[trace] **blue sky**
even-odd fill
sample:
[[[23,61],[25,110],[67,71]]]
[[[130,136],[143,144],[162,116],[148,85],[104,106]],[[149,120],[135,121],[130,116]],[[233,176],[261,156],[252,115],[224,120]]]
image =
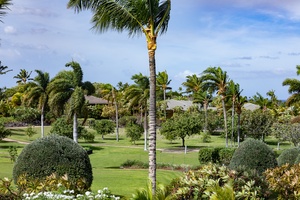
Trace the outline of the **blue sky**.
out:
[[[169,25],[168,32],[158,38],[158,46],[156,57],[157,71],[167,71],[171,80],[171,86],[176,91],[186,79],[186,75],[199,74],[209,66],[219,66],[226,71],[231,79],[238,83],[243,90],[242,94],[249,97],[258,92],[264,96],[270,90],[274,90],[279,99],[285,99],[289,96],[287,87],[282,86],[283,80],[287,78],[300,78],[296,76],[296,65],[300,63],[300,1],[296,0],[201,0],[172,0],[171,19]],[[32,78],[36,75],[34,70],[39,69],[50,73],[51,78],[55,76],[59,71],[69,69],[64,67],[66,63],[72,60],[79,62],[84,72],[84,79],[93,82],[109,83],[116,85],[119,81],[131,83],[131,75],[138,73],[149,74],[148,59],[145,39],[143,35],[129,39],[127,32],[121,33],[110,31],[101,35],[91,30],[92,25],[90,22],[91,14],[88,10],[77,14],[66,8],[67,0],[13,0],[13,5],[7,15],[2,19],[5,23],[0,23],[0,61],[14,71],[1,76],[0,87],[11,87],[16,85],[16,79],[12,79],[22,68],[32,72]]]

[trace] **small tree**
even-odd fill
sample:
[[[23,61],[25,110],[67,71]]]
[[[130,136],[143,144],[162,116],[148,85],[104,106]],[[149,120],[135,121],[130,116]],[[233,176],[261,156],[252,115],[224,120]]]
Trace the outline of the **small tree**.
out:
[[[4,124],[1,122],[0,123],[0,141],[4,138],[10,135],[11,135],[11,131],[10,130],[5,128]]]
[[[185,138],[186,136],[190,136],[194,134],[198,134],[201,132],[203,123],[199,115],[197,114],[189,113],[185,112],[185,113],[175,115],[164,123],[162,125],[160,132],[162,135],[166,136],[167,139],[172,139],[172,140],[177,137],[181,138],[183,148],[185,145]]]
[[[102,135],[102,139],[104,139],[104,135],[106,135],[114,132],[116,126],[114,122],[111,120],[104,119],[100,120],[96,120],[94,125],[93,128],[93,129],[97,131],[97,133]]]
[[[247,137],[251,137],[255,139],[262,139],[264,142],[264,138],[272,132],[271,128],[274,121],[274,120],[270,112],[266,111],[258,110],[254,110],[256,111],[252,111],[244,112],[242,121],[242,128],[243,132]]]
[[[25,133],[30,139],[33,135],[37,134],[37,132],[32,126],[28,126],[25,131]]]
[[[134,143],[135,145],[135,141],[139,140],[141,137],[144,131],[143,127],[137,124],[133,123],[128,123],[125,128],[125,130],[126,136],[130,138],[130,141]]]

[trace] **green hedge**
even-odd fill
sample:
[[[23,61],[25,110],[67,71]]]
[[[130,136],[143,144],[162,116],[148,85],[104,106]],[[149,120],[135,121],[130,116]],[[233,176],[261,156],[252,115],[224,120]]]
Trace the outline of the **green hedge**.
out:
[[[223,165],[227,165],[229,164],[235,150],[235,148],[203,148],[199,150],[199,154],[198,157],[200,164],[206,164],[210,162],[213,163],[218,163]]]

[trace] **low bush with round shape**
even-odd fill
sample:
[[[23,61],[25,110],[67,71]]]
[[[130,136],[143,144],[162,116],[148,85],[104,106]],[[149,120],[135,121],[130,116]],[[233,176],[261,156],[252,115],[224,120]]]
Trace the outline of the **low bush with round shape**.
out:
[[[290,148],[285,150],[279,155],[278,160],[278,165],[281,166],[287,164],[293,165],[295,162],[297,158],[297,157],[300,153],[300,149],[298,148]]]
[[[242,166],[246,168],[247,169],[255,170],[259,173],[262,174],[265,170],[269,168],[273,168],[277,166],[277,162],[275,154],[269,146],[262,142],[261,141],[250,138],[250,139],[245,140],[240,146],[234,153],[229,165],[229,168],[235,170]]]
[[[91,163],[87,153],[82,147],[67,137],[55,135],[51,135],[46,137],[38,139],[24,147],[15,164],[13,170],[13,179],[17,185],[20,178],[30,180],[40,180],[42,183],[49,175],[55,174],[59,177],[68,177],[68,188],[80,192],[87,191],[90,187],[93,179]],[[28,181],[28,185],[33,184]]]

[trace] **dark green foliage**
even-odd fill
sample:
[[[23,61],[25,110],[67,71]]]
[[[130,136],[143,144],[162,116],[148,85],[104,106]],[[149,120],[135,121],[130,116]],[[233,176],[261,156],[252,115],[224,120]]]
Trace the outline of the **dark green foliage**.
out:
[[[95,122],[93,128],[93,129],[97,131],[97,133],[102,135],[102,139],[104,139],[104,135],[106,135],[114,132],[116,126],[114,122],[111,120],[104,119],[100,120],[95,120]]]
[[[33,135],[37,134],[37,132],[32,126],[28,126],[25,131],[25,133],[30,139]]]
[[[16,184],[20,176],[21,177],[27,176],[28,180],[35,179],[43,180],[45,178],[53,174],[56,174],[60,177],[67,175],[71,188],[76,190],[76,184],[81,181],[78,179],[84,179],[85,181],[84,189],[89,189],[92,183],[93,178],[92,171],[91,163],[86,151],[80,146],[72,140],[66,137],[55,135],[51,135],[46,137],[38,139],[33,142],[25,147],[19,156],[14,166],[13,171],[13,179]]]
[[[256,111],[251,111],[243,112],[241,122],[242,120],[242,131],[243,135],[247,135],[247,137],[251,137],[257,139],[262,139],[262,140],[272,132],[271,128],[274,121],[274,119],[271,113],[267,111],[255,110]]]
[[[101,119],[102,111],[102,110],[104,106],[102,105],[89,105],[88,108],[88,117],[91,118],[97,119]]]
[[[1,140],[6,137],[10,135],[11,135],[11,131],[9,129],[5,128],[4,123],[2,122],[0,122],[0,140]]]
[[[21,106],[14,109],[12,115],[17,121],[28,123],[35,123],[35,122],[40,120],[40,111],[37,109],[29,107],[25,107]]]
[[[10,146],[8,150],[11,162],[15,162],[18,156],[17,149],[15,146]]]
[[[208,115],[207,118],[208,118],[207,121],[207,127],[208,133],[213,135],[220,134],[220,132],[217,132],[218,129],[223,128],[223,120],[222,116],[220,116],[216,113],[218,112],[213,111],[209,111],[207,114]]]
[[[50,132],[51,134],[55,134],[68,137],[68,138],[73,139],[73,125],[64,118],[59,118],[52,124]],[[78,138],[79,138],[83,137],[87,135],[87,131],[83,126],[79,125],[78,125],[77,129],[78,133]]]
[[[119,121],[119,126],[122,127],[126,126],[128,123],[137,123],[137,117],[133,116],[124,116],[120,118]]]
[[[126,136],[130,138],[130,141],[134,143],[135,145],[135,141],[138,141],[141,137],[144,131],[143,127],[137,124],[131,123],[130,123],[126,125],[125,130]]]
[[[186,113],[175,114],[172,118],[165,120],[167,121],[162,124],[160,131],[161,134],[167,138],[167,139],[172,140],[177,137],[181,138],[182,142],[182,146],[185,146],[185,137],[190,136],[194,134],[198,134],[201,132],[203,123],[204,123],[199,114],[185,112]]]
[[[229,165],[234,153],[236,149],[237,148],[220,148],[218,152],[219,154],[219,162],[220,164],[228,166]]]
[[[211,162],[213,163],[217,163],[219,161],[219,157],[218,150],[217,148],[203,148],[199,150],[199,157],[198,157],[200,164],[203,164]]]
[[[234,169],[234,170],[243,165],[246,169],[250,169],[255,170],[259,173],[263,173],[266,169],[271,168],[273,168],[277,166],[277,162],[275,154],[269,146],[262,142],[261,141],[250,138],[241,143],[240,147],[235,151],[232,158],[230,162],[229,168]]]
[[[210,162],[212,163],[216,163],[224,165],[229,165],[231,159],[234,153],[235,149],[236,148],[203,148],[199,150],[199,157],[198,157],[200,164],[206,164]]]
[[[169,187],[172,193],[172,199],[185,200],[192,200],[196,199],[207,200],[217,199],[217,198],[211,198],[214,193],[211,189],[217,186],[223,189],[229,184],[232,188],[232,191],[234,191],[235,199],[239,200],[252,199],[277,199],[275,198],[270,198],[270,192],[267,186],[267,184],[264,178],[254,171],[251,171],[244,169],[240,171],[233,171],[225,166],[219,166],[211,163],[206,165],[202,165],[198,170],[194,171],[187,171],[184,175],[179,178],[173,180]],[[223,200],[227,200],[227,198],[218,198]]]
[[[282,152],[278,158],[278,165],[281,166],[285,164],[288,164],[293,165],[295,162],[298,156],[299,154],[300,156],[300,149],[298,148],[289,148],[291,149],[287,149]]]

